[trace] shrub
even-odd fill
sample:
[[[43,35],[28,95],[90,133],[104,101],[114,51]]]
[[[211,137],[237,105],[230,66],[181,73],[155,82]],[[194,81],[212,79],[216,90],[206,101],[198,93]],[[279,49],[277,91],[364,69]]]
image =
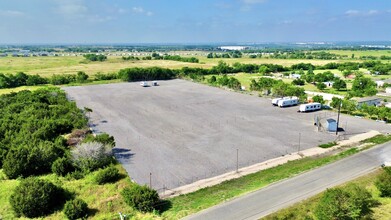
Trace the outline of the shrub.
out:
[[[320,144],[319,147],[322,148],[329,148],[334,146],[338,144],[335,142],[328,142],[330,143]]]
[[[91,134],[87,136],[86,137],[83,142],[87,143],[88,142],[98,142],[105,145],[112,147],[116,146],[115,145],[115,142],[114,137],[109,135],[110,134],[105,133],[94,136],[92,135]]]
[[[82,171],[78,170],[74,170],[76,171],[67,174],[66,177],[68,180],[73,179],[78,180],[84,178],[85,174]]]
[[[64,207],[64,213],[68,219],[72,219],[70,220],[82,218],[87,216],[88,212],[88,207],[87,203],[80,199],[75,199],[67,201]]]
[[[384,167],[384,172],[380,175],[375,183],[376,186],[380,192],[380,196],[383,197],[391,197],[391,168],[387,167]]]
[[[111,149],[110,147],[101,143],[95,142],[89,142],[87,143],[79,144],[71,151],[72,155],[72,159],[75,165],[82,170],[86,172],[95,170],[106,166],[112,162],[113,160]]]
[[[3,166],[4,172],[10,179],[14,179],[20,177],[27,177],[33,175],[37,175],[49,172],[51,171],[51,167],[53,162],[62,154],[61,150],[52,143],[48,142],[41,142],[39,143],[32,143],[31,146],[23,146],[15,147],[11,148],[3,162]]]
[[[61,158],[59,158],[53,163],[51,168],[53,173],[54,173],[59,176],[64,176],[73,171],[74,171],[74,168],[69,158],[65,157]]]
[[[95,182],[100,185],[111,182],[114,182],[119,179],[120,175],[119,176],[119,171],[116,167],[112,166],[111,166],[104,169],[98,171],[98,172],[95,176]]]
[[[350,183],[347,187],[341,188],[328,189],[323,195],[320,200],[315,209],[315,213],[316,217],[320,220],[339,219],[358,219],[370,213],[370,208],[374,204],[370,193],[366,189]]]
[[[62,189],[47,181],[41,180],[37,178],[29,178],[22,180],[20,184],[15,188],[10,198],[10,202],[11,206],[17,217],[24,216],[30,218],[40,217],[52,213],[56,207],[63,204],[64,200],[64,193]]]
[[[121,193],[126,203],[130,206],[140,211],[145,212],[150,212],[154,210],[155,209],[155,205],[159,202],[159,198],[157,191],[146,186],[134,185],[133,187],[129,188],[129,187],[124,189]]]

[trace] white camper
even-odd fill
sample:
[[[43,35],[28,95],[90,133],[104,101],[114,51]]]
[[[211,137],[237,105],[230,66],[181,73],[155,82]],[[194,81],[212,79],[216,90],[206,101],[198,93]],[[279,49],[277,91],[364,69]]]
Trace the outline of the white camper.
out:
[[[321,104],[316,102],[315,103],[311,103],[305,104],[300,105],[299,110],[301,112],[307,112],[319,110],[321,109]]]
[[[278,106],[281,107],[285,107],[297,105],[299,101],[298,98],[293,96],[294,97],[285,97],[282,99],[278,101]]]
[[[282,98],[274,98],[276,99],[272,99],[272,105],[277,106],[278,106],[278,101],[284,99]]]
[[[140,85],[143,87],[148,87],[148,82],[144,81],[143,81],[139,83],[141,84]]]

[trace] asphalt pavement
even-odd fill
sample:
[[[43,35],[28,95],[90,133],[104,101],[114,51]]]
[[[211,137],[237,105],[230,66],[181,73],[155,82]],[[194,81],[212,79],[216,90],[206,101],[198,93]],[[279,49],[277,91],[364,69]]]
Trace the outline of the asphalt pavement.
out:
[[[287,108],[272,107],[270,99],[257,97],[181,80],[171,80],[169,81],[159,81],[160,86],[141,87],[139,83],[123,83],[99,85],[67,87],[64,88],[71,100],[75,100],[80,108],[87,107],[93,110],[90,115],[90,121],[91,129],[96,133],[105,132],[115,137],[116,146],[113,150],[117,159],[127,171],[130,177],[137,183],[150,185],[160,193],[169,190],[204,179],[220,175],[235,170],[237,165],[242,168],[295,152],[311,148],[323,143],[327,143],[336,140],[336,134],[325,131],[318,132],[313,122],[315,116],[322,118],[336,118],[335,112],[323,111],[308,113],[298,113],[298,106]],[[340,124],[348,137],[374,130],[384,133],[391,132],[391,125],[344,115],[340,116]]]
[[[196,219],[209,220],[222,219],[226,220],[255,219],[259,219],[278,210],[286,207],[317,194],[325,190],[371,172],[380,167],[380,165],[386,161],[391,161],[391,143],[386,143],[333,163],[286,180],[274,184],[260,190],[208,209],[194,215],[186,217],[185,219],[198,220]]]

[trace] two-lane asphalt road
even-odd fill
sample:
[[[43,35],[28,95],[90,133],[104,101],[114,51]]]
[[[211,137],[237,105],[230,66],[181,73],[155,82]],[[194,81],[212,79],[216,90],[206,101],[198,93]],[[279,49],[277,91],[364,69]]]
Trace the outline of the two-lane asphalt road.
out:
[[[247,195],[208,209],[194,215],[188,217],[184,219],[214,220],[219,219],[229,220],[252,219],[258,219],[271,213],[317,194],[328,188],[338,185],[370,172],[379,167],[385,161],[391,160],[391,143],[387,143],[362,152],[344,159],[286,180],[282,181]]]

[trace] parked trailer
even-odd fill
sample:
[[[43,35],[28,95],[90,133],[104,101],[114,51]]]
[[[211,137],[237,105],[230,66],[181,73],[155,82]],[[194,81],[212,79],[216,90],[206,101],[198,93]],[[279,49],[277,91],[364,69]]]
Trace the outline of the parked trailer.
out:
[[[284,97],[283,99],[278,101],[278,106],[281,107],[285,107],[297,105],[299,101],[297,97]]]
[[[312,103],[304,104],[300,105],[299,110],[299,112],[307,112],[319,110],[321,109],[321,105],[322,104],[318,103],[314,102],[316,103]]]
[[[144,81],[143,81],[139,83],[141,84],[140,85],[143,87],[148,87],[148,82]]]
[[[277,106],[278,106],[278,101],[284,99],[282,98],[274,98],[276,99],[272,99],[272,105]]]

